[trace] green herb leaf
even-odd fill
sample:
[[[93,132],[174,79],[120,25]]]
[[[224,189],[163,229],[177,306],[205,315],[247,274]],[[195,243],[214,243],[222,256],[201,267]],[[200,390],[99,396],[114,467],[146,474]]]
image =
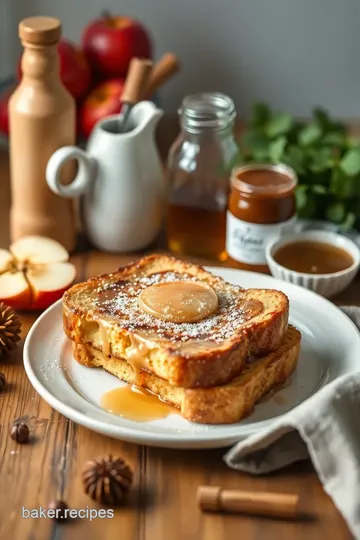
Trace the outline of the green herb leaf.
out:
[[[325,186],[321,184],[313,184],[315,185],[311,185],[311,191],[316,194],[321,195],[323,195],[327,194],[327,190]]]
[[[326,147],[315,150],[312,153],[312,157],[309,166],[310,170],[315,173],[321,173],[333,167],[334,163],[334,155],[331,148]]]
[[[346,134],[348,130],[347,129],[344,123],[331,121],[329,123],[330,128],[331,126],[331,131],[336,131],[340,133]]]
[[[285,137],[281,136],[270,143],[269,148],[269,154],[270,160],[274,163],[278,163],[281,161],[284,151],[287,142]]]
[[[340,230],[343,232],[346,232],[350,230],[354,225],[356,220],[356,216],[355,213],[351,212],[348,212],[340,226]]]
[[[300,175],[305,174],[306,170],[305,166],[306,158],[304,151],[299,147],[294,145],[290,145],[286,150],[286,152],[283,157],[283,162],[291,167]]]
[[[266,161],[270,158],[268,156],[269,150],[269,143],[268,139],[264,135],[260,133],[255,130],[249,130],[242,135],[241,142],[241,146],[245,156],[255,162]]]
[[[269,120],[271,116],[271,112],[269,107],[266,104],[257,102],[253,104],[251,114],[251,125],[255,126],[256,127],[263,127]]]
[[[265,136],[254,129],[252,129],[243,133],[241,140],[241,147],[245,148],[245,150],[250,150],[251,152],[254,148],[268,146],[268,140]]]
[[[346,143],[346,138],[344,134],[339,132],[333,131],[329,132],[324,135],[321,142],[325,145],[327,145],[337,147],[344,147]]]
[[[316,202],[316,196],[312,193],[309,191],[307,191],[306,203],[303,207],[298,206],[298,214],[300,218],[307,219],[313,218],[316,214],[317,207]]]
[[[360,141],[356,137],[350,136],[346,138],[346,144],[348,148],[355,148],[359,146]]]
[[[327,219],[331,221],[336,223],[340,223],[344,220],[345,216],[345,207],[343,202],[337,201],[331,204],[326,210],[326,215]]]
[[[296,191],[295,190],[296,203],[297,209],[300,210],[306,207],[308,199],[308,186],[303,184],[302,185],[298,185]]]
[[[251,121],[240,143],[242,153],[241,160],[247,163],[282,162],[293,168],[298,176],[299,184],[296,191],[297,208],[299,216],[304,218],[329,219],[345,229],[353,226],[360,227],[360,139],[349,137],[345,124],[332,119],[326,110],[319,108],[313,109],[313,120],[308,124],[299,121],[287,114],[279,112],[275,114],[265,103],[255,103],[253,107]]]
[[[340,162],[340,166],[344,173],[350,176],[354,176],[360,173],[360,147],[359,147],[348,150]]]
[[[270,137],[277,137],[286,133],[291,129],[293,122],[291,115],[284,113],[276,113],[272,115],[272,116],[267,125],[265,129],[266,134]]]
[[[330,193],[336,197],[342,197],[344,179],[346,176],[344,172],[339,168],[334,168],[331,174],[330,185]]]
[[[360,175],[356,175],[355,177],[352,177],[352,184],[353,194],[356,200],[359,200],[359,205],[360,203]],[[360,207],[358,213],[360,218]]]
[[[323,133],[322,127],[317,124],[311,123],[304,127],[301,132],[300,132],[298,137],[300,145],[305,146],[311,145],[320,139]]]
[[[313,116],[315,120],[322,128],[326,129],[330,122],[329,116],[327,111],[321,108],[315,108],[313,111]]]
[[[355,186],[354,177],[346,175],[338,166],[332,170],[331,174],[330,185],[330,193],[340,199],[348,198],[353,196],[354,188]]]

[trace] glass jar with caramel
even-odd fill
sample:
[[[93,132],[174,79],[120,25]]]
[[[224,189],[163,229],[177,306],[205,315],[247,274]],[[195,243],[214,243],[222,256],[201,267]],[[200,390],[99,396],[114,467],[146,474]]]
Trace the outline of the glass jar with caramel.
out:
[[[168,162],[168,173],[170,182],[167,221],[166,225],[168,246],[173,252],[213,259],[222,260],[226,258],[225,242],[226,238],[226,215],[229,192],[229,177],[238,155],[238,147],[235,141],[233,129],[236,114],[234,103],[228,96],[218,93],[201,93],[185,97],[180,112],[181,133],[170,150]]]
[[[267,244],[275,240],[281,235],[291,232],[294,226],[296,213],[295,190],[297,183],[297,177],[295,171],[286,165],[250,164],[234,168],[231,175],[231,188],[227,216],[226,249],[229,263],[234,267],[261,272],[268,272],[265,254]]]

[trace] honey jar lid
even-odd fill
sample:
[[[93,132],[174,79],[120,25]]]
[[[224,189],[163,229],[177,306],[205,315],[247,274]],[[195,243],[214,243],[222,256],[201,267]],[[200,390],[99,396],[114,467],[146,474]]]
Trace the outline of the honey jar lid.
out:
[[[274,196],[281,196],[293,192],[297,185],[297,176],[295,170],[284,164],[256,164],[248,164],[237,166],[232,170],[230,181],[232,186],[237,188],[241,192],[255,195]]]
[[[52,45],[57,43],[61,37],[61,23],[58,19],[51,17],[38,16],[27,18],[21,21],[19,25],[19,36],[21,41],[34,45]]]

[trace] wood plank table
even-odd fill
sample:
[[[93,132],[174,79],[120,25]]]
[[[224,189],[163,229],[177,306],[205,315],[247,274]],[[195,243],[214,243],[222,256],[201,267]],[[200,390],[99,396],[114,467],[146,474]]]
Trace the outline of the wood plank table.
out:
[[[223,450],[209,451],[183,451],[148,448],[106,438],[75,424],[53,410],[42,400],[29,383],[22,364],[21,346],[0,365],[9,383],[6,391],[0,393],[0,539],[29,540],[70,540],[84,537],[88,540],[199,540],[275,540],[279,538],[316,540],[323,538],[338,540],[351,538],[344,521],[322,488],[310,464],[304,463],[288,468],[280,473],[255,478],[229,470],[222,461]],[[81,519],[68,523],[56,523],[48,519],[22,519],[22,507],[29,509],[45,507],[56,497],[63,497],[71,508],[99,508],[83,493],[80,477],[81,470],[86,460],[109,453],[126,458],[135,472],[135,483],[128,505],[116,511],[113,519]],[[203,515],[197,507],[195,499],[196,487],[201,484],[211,484],[233,489],[280,491],[300,494],[302,509],[313,517],[305,521],[293,523],[234,515]],[[89,250],[74,256],[79,280],[115,269],[135,258],[135,254],[116,256]],[[0,155],[0,248],[7,248],[9,239],[9,208],[10,204],[8,158],[4,150]],[[20,446],[9,437],[9,425],[19,416],[26,416],[34,435],[32,443]],[[360,303],[360,281],[358,280],[336,299],[337,304]],[[24,338],[35,319],[36,315],[21,315]]]

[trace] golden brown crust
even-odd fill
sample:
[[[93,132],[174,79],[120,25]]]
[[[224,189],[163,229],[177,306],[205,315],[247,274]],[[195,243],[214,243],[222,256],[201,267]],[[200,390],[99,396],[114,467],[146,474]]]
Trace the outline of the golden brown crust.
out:
[[[141,386],[153,392],[166,401],[178,408],[183,417],[193,422],[211,424],[228,424],[238,422],[249,414],[257,402],[274,387],[285,382],[296,367],[300,349],[301,335],[299,331],[293,327],[289,326],[282,345],[275,351],[265,357],[250,362],[242,374],[227,384],[210,388],[191,389],[178,387],[174,387],[167,382],[149,373],[141,372]],[[111,357],[106,357],[99,351],[89,345],[73,344],[74,357],[77,361],[87,366],[101,367],[127,383],[133,383],[135,378],[132,368],[126,361]]]
[[[218,293],[224,291],[231,297],[241,294],[241,301],[258,300],[264,303],[264,312],[248,321],[229,324],[226,318],[226,310],[220,319],[218,326],[201,340],[195,338],[187,341],[185,345],[175,330],[168,330],[168,335],[162,338],[148,338],[155,343],[156,347],[150,350],[147,360],[147,369],[159,377],[169,381],[171,385],[192,388],[204,388],[225,383],[240,373],[248,356],[268,353],[276,349],[282,341],[287,328],[289,304],[286,296],[281,291],[262,289],[242,289],[229,284],[198,266],[163,255],[149,255],[113,273],[92,278],[86,282],[75,285],[65,293],[63,300],[63,313],[64,331],[72,341],[83,344],[88,343],[97,349],[104,352],[103,334],[99,326],[106,315],[88,307],[87,297],[90,293],[115,282],[133,283],[140,276],[150,276],[157,272],[171,271],[190,275],[211,285]],[[112,319],[106,329],[110,355],[119,358],[124,358],[132,335],[137,333],[123,325],[124,321]],[[214,341],[213,337],[216,333],[220,336],[222,331],[227,338]],[[223,329],[228,326],[231,331],[226,334]]]

